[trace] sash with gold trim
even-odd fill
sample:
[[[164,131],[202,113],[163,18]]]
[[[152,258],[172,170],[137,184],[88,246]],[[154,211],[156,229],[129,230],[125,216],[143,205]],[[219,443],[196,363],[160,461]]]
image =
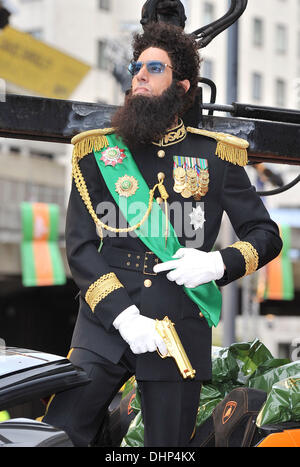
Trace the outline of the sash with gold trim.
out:
[[[138,168],[131,153],[125,144],[113,134],[107,134],[108,147],[98,150],[94,146],[94,154],[98,167],[109,190],[127,222],[129,226],[134,226],[140,224],[134,231],[144,244],[163,262],[171,260],[176,251],[182,247],[172,225],[167,219],[163,211],[154,199],[149,214],[144,222],[138,224],[138,220],[145,218],[145,213],[149,207],[149,188]],[[210,327],[217,326],[220,319],[221,307],[222,300],[220,291],[214,281],[191,289],[184,287],[185,293],[195,302],[206,319]],[[109,164],[103,154],[105,153],[109,155],[108,148],[119,150],[119,159],[116,164]],[[116,187],[124,188],[124,194],[131,184],[135,185],[129,196],[120,196],[120,190],[116,191]],[[167,242],[165,242],[165,230],[166,222],[168,225],[168,235]]]

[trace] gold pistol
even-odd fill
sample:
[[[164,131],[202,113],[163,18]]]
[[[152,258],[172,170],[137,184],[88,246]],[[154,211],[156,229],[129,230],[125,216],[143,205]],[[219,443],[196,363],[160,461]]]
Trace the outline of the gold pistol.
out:
[[[166,355],[162,355],[157,348],[157,351],[161,358],[165,358],[170,357],[174,358],[177,365],[181,374],[184,379],[189,378],[194,379],[196,371],[193,369],[184,349],[177,333],[175,329],[174,323],[166,316],[163,320],[156,320],[156,330],[163,339],[166,345],[168,353]]]

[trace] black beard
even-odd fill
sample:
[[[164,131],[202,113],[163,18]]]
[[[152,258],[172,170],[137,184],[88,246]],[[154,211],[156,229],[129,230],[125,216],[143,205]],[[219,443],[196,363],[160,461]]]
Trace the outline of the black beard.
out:
[[[141,96],[143,95],[132,96],[131,92],[126,96],[124,106],[119,109],[112,118],[112,127],[114,127],[117,136],[121,137],[125,144],[129,146],[136,144],[147,144],[159,141],[170,128],[174,127],[177,123],[176,118],[180,116],[183,103],[184,89],[175,82],[173,82],[170,87],[159,96],[151,97]]]

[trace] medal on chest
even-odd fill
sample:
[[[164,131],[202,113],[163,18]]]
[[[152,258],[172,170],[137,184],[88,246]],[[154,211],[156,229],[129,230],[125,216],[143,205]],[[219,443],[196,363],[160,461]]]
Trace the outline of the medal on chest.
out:
[[[101,159],[105,164],[105,166],[109,165],[114,167],[119,164],[121,164],[126,157],[124,150],[119,148],[120,147],[114,146],[116,147],[110,147],[102,152],[102,156]]]
[[[133,196],[136,192],[138,188],[138,182],[136,178],[132,176],[125,175],[125,176],[119,178],[115,184],[116,188],[116,191],[119,195],[127,198]]]
[[[193,210],[191,214],[189,214],[190,220],[191,218],[190,224],[193,225],[194,229],[195,230],[202,229],[205,221],[205,217],[204,210],[200,204],[195,208],[193,208]],[[200,203],[203,204],[205,203]]]
[[[174,156],[173,161],[174,161],[173,170],[174,185],[173,188],[176,193],[180,193],[183,198],[187,199],[193,197],[195,201],[200,201],[202,197],[207,194],[209,186],[209,176],[208,163],[206,159],[194,158],[190,157]]]

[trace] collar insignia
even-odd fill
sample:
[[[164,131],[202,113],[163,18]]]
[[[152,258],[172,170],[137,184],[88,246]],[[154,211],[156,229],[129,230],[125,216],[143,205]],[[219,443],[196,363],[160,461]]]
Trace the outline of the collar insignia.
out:
[[[182,141],[186,138],[187,134],[187,131],[182,120],[180,120],[180,124],[174,128],[171,129],[167,131],[163,138],[158,142],[154,142],[152,143],[158,146],[163,147],[164,147],[172,145],[178,143]]]

